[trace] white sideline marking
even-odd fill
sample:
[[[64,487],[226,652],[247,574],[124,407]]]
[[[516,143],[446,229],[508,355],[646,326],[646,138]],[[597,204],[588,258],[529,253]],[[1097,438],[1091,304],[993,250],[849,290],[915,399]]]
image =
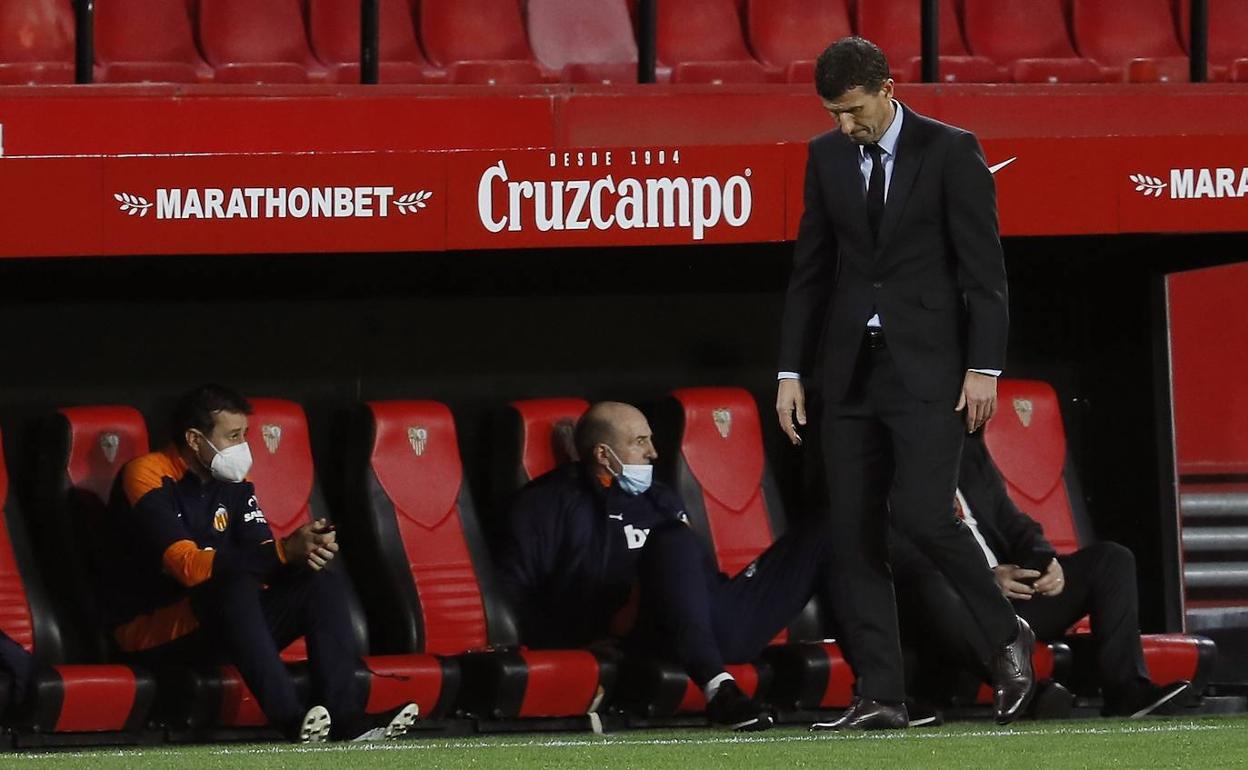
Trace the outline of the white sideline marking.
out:
[[[1231,723],[1198,723],[1194,722],[1116,727],[1095,726],[1024,730],[1009,728],[954,732],[922,729],[849,733],[824,732],[789,735],[710,735],[694,737],[652,738],[607,735],[600,737],[534,739],[519,741],[487,741],[476,738],[462,740],[437,738],[365,744],[336,743],[317,746],[276,743],[264,746],[235,747],[225,746],[202,752],[214,756],[287,754],[369,751],[420,751],[451,749],[582,748],[586,747],[710,745],[782,743],[805,743],[852,740],[920,740],[978,738],[1008,738],[1035,735],[1056,736],[1209,732],[1231,729],[1244,729],[1241,722]],[[151,749],[126,749],[97,751],[18,753],[6,755],[5,759],[28,760],[104,757],[162,757],[187,756],[196,752],[166,748]]]

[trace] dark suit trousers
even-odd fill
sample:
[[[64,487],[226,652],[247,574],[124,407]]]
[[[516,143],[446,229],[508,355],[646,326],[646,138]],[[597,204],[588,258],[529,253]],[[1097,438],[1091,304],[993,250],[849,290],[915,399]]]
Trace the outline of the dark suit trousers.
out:
[[[1068,628],[1084,616],[1089,614],[1096,647],[1098,677],[1108,697],[1148,679],[1139,634],[1135,562],[1130,551],[1117,543],[1100,542],[1058,558],[1065,576],[1065,589],[1055,597],[1038,596],[1012,602],[1018,615],[1027,620],[1041,641],[1061,640]],[[946,661],[952,657],[983,678],[987,675],[980,662],[990,651],[987,641],[972,624],[968,606],[931,563],[919,559],[896,565],[900,609],[907,638],[913,639],[921,659]]]
[[[834,611],[844,652],[856,675],[858,694],[879,701],[902,701],[905,692],[895,596],[887,549],[889,518],[933,562],[966,603],[975,624],[996,648],[1013,639],[1017,626],[1013,610],[1001,594],[969,529],[955,518],[953,504],[964,434],[964,414],[954,411],[955,401],[923,402],[907,392],[887,349],[868,350],[863,346],[849,391],[844,400],[825,402],[822,435],[835,560]]]

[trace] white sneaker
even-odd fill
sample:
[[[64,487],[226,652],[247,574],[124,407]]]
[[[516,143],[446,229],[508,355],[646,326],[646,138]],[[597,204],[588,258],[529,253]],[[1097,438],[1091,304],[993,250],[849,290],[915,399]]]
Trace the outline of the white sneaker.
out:
[[[387,726],[373,728],[352,739],[353,742],[377,742],[397,739],[407,734],[416,722],[419,716],[419,706],[414,703],[408,703],[400,709],[391,719]]]
[[[311,707],[305,714],[301,722],[298,737],[298,743],[322,743],[327,741],[331,727],[331,718],[329,712],[324,706],[317,705]]]

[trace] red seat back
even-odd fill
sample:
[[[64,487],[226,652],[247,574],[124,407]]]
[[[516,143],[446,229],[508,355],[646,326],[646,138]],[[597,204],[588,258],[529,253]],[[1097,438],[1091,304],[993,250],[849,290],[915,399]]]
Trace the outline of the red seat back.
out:
[[[1060,0],[963,0],[963,23],[967,42],[974,53],[1001,63],[1013,62],[1020,59],[1071,58],[1079,57],[1072,44]]]
[[[74,81],[74,18],[70,0],[7,0],[0,4],[0,84],[17,83],[66,83]]]
[[[95,17],[95,55],[97,63],[104,65],[116,62],[171,63],[187,65],[197,71],[210,72],[196,48],[190,16],[186,4],[177,0],[108,0],[97,5]]]
[[[1235,60],[1248,58],[1248,4],[1240,0],[1208,0],[1208,58],[1210,63],[1228,67]],[[1186,51],[1190,38],[1191,0],[1180,0],[1179,9],[1180,42]]]
[[[135,408],[127,406],[86,406],[61,408],[58,413],[65,423],[67,444],[63,468],[67,485],[77,504],[94,505],[101,512],[109,500],[112,488],[119,472],[128,461],[149,451],[149,438],[144,418]]]
[[[0,442],[0,503],[5,506],[0,522],[0,629],[29,652],[34,650],[34,629],[31,609],[27,599],[26,590],[9,532],[8,520],[9,514],[9,483],[2,445]]]
[[[529,36],[534,56],[546,67],[557,70],[576,64],[637,64],[638,51],[629,10],[624,0],[529,0],[526,8]]]
[[[1073,0],[1072,13],[1072,26],[1076,44],[1082,54],[1105,65],[1123,66],[1133,58],[1183,57],[1184,53],[1178,42],[1171,6],[1169,0]]]
[[[318,59],[325,64],[359,64],[361,48],[361,8],[359,0],[308,0],[308,22],[311,44]],[[379,0],[379,62],[409,62],[427,64],[416,37],[411,0]]]
[[[417,606],[400,608],[414,614],[423,632],[420,652],[451,654],[485,646],[489,641],[485,604],[473,555],[479,533],[464,485],[457,436],[452,416],[446,405],[431,401],[370,402],[367,406],[372,428],[368,451],[367,505],[380,539],[380,558],[388,561],[390,576],[402,575],[407,585],[392,588],[401,595],[414,589]]]
[[[550,398],[515,401],[508,406],[514,411],[518,429],[519,454],[516,475],[521,485],[550,471],[560,465],[577,459],[573,438],[575,424],[590,406],[586,400],[577,398]]]
[[[843,0],[750,0],[747,7],[747,28],[749,44],[756,57],[766,65],[787,69],[792,62],[814,60],[833,41],[852,34],[848,12]]]
[[[259,398],[250,400],[254,411],[250,417],[247,437],[254,463],[247,478],[254,484],[260,505],[275,536],[284,538],[313,518],[314,467],[306,418],[302,407],[294,402],[278,399]]]
[[[503,60],[532,60],[532,54],[527,40],[519,0],[420,0],[419,5],[421,35],[425,51],[434,63],[443,66],[462,61]]]
[[[752,396],[742,388],[681,388],[672,393],[682,412],[683,422],[680,438],[677,477],[681,492],[696,527],[702,514],[720,569],[733,576],[769,547],[776,537],[775,517],[764,489],[766,467],[759,416]]]
[[[741,20],[735,0],[682,0],[682,2],[659,2],[657,14],[657,58],[669,67],[685,62],[753,60],[745,44]]]
[[[248,64],[309,66],[313,59],[309,46],[300,0],[198,0],[199,43],[205,57],[213,66]]]
[[[893,69],[897,70],[911,59],[921,55],[921,13],[920,4],[909,0],[858,0],[855,15],[858,34],[872,41],[884,51]],[[940,0],[939,10],[940,32],[940,54],[944,56],[955,56],[966,55],[967,50],[959,30],[957,12],[953,0]]]
[[[990,455],[1005,481],[1008,493],[1018,507],[1041,524],[1047,538],[1060,554],[1070,553],[1080,547],[1078,531],[1066,482],[1066,438],[1057,396],[1052,387],[1043,381],[1002,379],[998,383],[998,412],[985,429],[984,440]]]

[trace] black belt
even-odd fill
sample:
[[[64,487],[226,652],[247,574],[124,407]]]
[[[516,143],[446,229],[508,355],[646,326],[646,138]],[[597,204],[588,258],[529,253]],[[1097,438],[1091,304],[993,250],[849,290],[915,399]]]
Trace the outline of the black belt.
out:
[[[867,349],[874,350],[882,349],[886,347],[884,330],[881,327],[867,326],[864,337],[864,344]]]

